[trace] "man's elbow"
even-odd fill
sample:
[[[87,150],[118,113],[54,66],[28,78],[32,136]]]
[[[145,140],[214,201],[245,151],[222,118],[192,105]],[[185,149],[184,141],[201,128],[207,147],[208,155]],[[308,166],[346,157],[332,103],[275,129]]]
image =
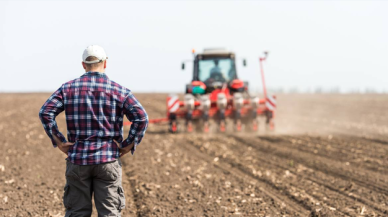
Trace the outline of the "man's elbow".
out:
[[[39,115],[40,120],[46,119],[45,118],[45,117],[47,114],[43,108],[41,110],[40,108]]]
[[[141,123],[141,125],[145,128],[147,128],[149,123],[149,120],[147,115],[143,117],[139,123]]]
[[[42,110],[43,109],[40,110],[38,115],[39,115],[40,120],[42,120],[44,114]]]
[[[148,126],[149,120],[148,115],[146,115],[144,119],[144,121]]]

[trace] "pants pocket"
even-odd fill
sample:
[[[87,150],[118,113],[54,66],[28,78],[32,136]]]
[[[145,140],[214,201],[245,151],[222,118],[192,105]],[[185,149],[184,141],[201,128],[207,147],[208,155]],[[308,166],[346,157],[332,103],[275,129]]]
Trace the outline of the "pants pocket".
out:
[[[116,181],[118,177],[118,173],[116,167],[115,169],[113,163],[109,163],[105,164],[99,165],[100,169],[99,171],[98,178],[102,179],[103,180],[113,182],[111,181]]]
[[[64,190],[63,203],[66,209],[70,209],[71,207],[71,201],[69,197],[69,193],[70,187],[67,183],[64,188]]]
[[[66,177],[71,179],[74,180],[79,180],[79,176],[78,173],[79,175],[78,169],[79,171],[79,166],[77,165],[75,165],[68,160],[67,161],[66,167],[66,171],[65,175]]]
[[[125,207],[125,197],[124,192],[122,187],[118,187],[118,197],[119,195],[118,200],[119,198],[118,203],[118,210],[120,211],[124,209]]]

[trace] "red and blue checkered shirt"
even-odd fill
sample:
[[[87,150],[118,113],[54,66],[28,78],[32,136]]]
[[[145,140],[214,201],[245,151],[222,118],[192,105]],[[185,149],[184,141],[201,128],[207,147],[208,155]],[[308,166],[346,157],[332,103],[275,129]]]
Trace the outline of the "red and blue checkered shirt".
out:
[[[113,139],[120,143],[122,148],[134,143],[134,147],[131,151],[133,154],[137,146],[141,141],[148,125],[148,117],[145,110],[131,92],[130,90],[110,80],[104,73],[94,72],[87,72],[79,78],[68,82],[62,85],[57,91],[52,94],[42,107],[39,113],[40,119],[47,134],[51,139],[55,148],[57,145],[52,137],[55,135],[63,142],[67,142],[65,137],[59,132],[55,117],[64,110],[66,115],[68,141],[75,144],[69,148],[68,157],[71,162],[78,165],[88,165],[99,164],[113,161],[119,158],[119,149]],[[132,122],[128,137],[123,141],[123,116],[125,115],[131,123]]]

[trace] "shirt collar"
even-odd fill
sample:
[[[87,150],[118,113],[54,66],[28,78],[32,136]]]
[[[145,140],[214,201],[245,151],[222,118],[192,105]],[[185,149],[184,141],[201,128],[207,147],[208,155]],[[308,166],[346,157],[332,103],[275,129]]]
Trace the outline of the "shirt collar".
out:
[[[107,75],[106,74],[101,72],[97,72],[89,71],[90,72],[86,72],[86,73],[82,75],[82,77],[85,76],[99,76],[106,77],[107,79]]]

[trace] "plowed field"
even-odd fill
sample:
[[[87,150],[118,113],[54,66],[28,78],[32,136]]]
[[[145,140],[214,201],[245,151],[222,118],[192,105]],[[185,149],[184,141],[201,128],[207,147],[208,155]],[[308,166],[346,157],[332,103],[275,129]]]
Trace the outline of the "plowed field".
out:
[[[206,134],[194,133],[168,134],[166,126],[150,126],[142,143],[138,148],[134,156],[123,157],[123,180],[126,193],[127,206],[122,216],[388,216],[388,95],[279,95],[275,132],[265,132],[264,127],[260,125],[260,132],[256,134],[227,132],[223,134],[215,133]],[[38,110],[50,94],[0,94],[0,216],[63,216],[62,194],[65,181],[65,156],[52,147],[39,121]],[[165,113],[165,94],[136,94],[137,98],[141,101],[151,118],[163,117]],[[66,132],[64,116],[62,113],[57,119],[62,132]]]

